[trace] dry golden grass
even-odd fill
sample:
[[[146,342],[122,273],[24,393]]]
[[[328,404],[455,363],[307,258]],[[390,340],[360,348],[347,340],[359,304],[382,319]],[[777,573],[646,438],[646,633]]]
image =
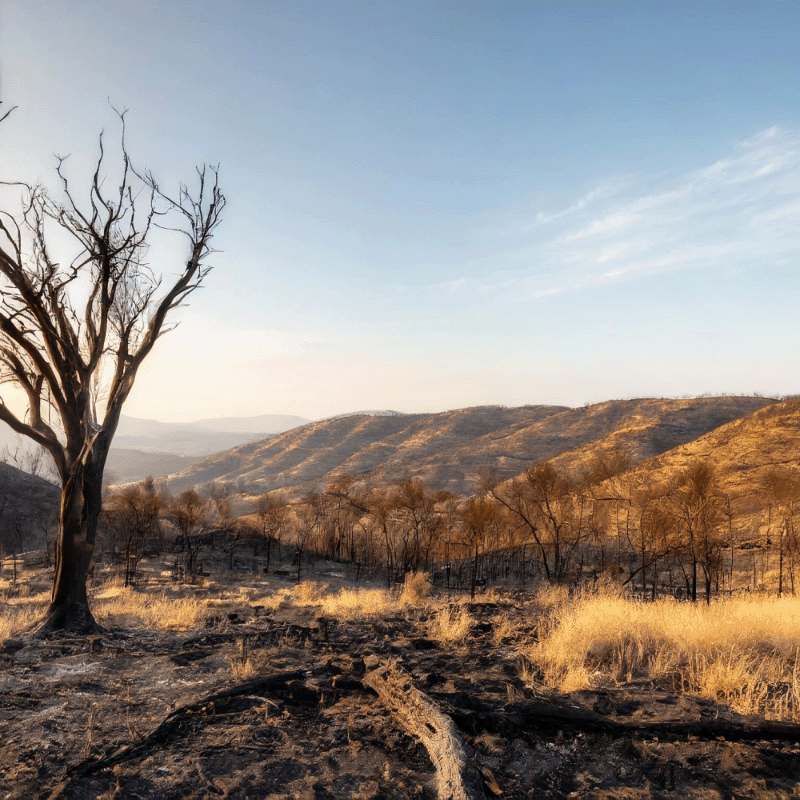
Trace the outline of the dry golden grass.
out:
[[[508,639],[517,638],[520,631],[520,621],[508,613],[502,613],[495,615],[492,621],[492,638],[494,646],[499,646]]]
[[[475,620],[466,608],[461,605],[449,605],[441,608],[434,614],[429,624],[431,637],[444,643],[457,645],[464,643],[475,625]]]
[[[429,575],[424,572],[410,572],[405,575],[403,587],[400,597],[400,603],[404,605],[421,605],[429,595],[432,588]]]
[[[341,620],[355,620],[388,614],[396,610],[397,602],[387,590],[379,589],[343,589],[336,594],[325,597],[322,602],[322,612],[325,616],[329,616]]]
[[[297,606],[318,606],[322,615],[341,620],[355,620],[387,614],[397,609],[398,603],[387,590],[381,589],[360,588],[356,589],[342,588],[334,593],[327,593],[328,584],[321,584],[310,581],[306,581],[293,587],[290,593],[284,595],[279,600],[288,599]]]
[[[231,674],[238,680],[247,680],[255,676],[260,671],[267,667],[268,661],[266,654],[262,652],[254,652],[249,649],[246,638],[241,641],[238,653],[234,656],[230,658]]]
[[[524,648],[524,655],[543,672],[545,684],[569,692],[607,681],[624,682],[635,678],[666,679],[679,690],[724,701],[740,713],[763,713],[774,716],[800,718],[800,683],[797,676],[800,650],[800,599],[742,598],[706,604],[679,603],[668,598],[652,603],[641,603],[601,592],[579,596],[553,605],[540,626],[540,641]]]
[[[0,612],[0,643],[32,626],[43,616],[50,599],[50,591],[32,592],[25,584],[4,589],[4,606]]]
[[[295,585],[291,590],[291,598],[295,605],[301,606],[318,605],[329,587],[329,584],[324,584],[313,581],[304,581]]]
[[[228,607],[240,604],[264,606],[274,610],[287,598],[290,592],[289,588],[282,588],[272,594],[259,598],[258,593],[263,589],[255,586],[249,586],[227,585],[210,582],[206,579],[202,585],[204,602],[209,608],[218,607]]]
[[[45,608],[45,603],[40,605],[9,606],[0,611],[0,643],[31,626],[43,615]]]
[[[207,612],[207,603],[199,598],[166,591],[152,592],[125,587],[119,581],[110,581],[93,594],[92,610],[97,621],[103,625],[142,627],[157,630],[188,630],[197,627]]]
[[[255,666],[251,657],[248,657],[243,660],[239,657],[234,657],[230,660],[232,676],[238,680],[247,680],[253,677],[257,671]]]
[[[260,598],[253,598],[252,604],[261,606],[269,610],[273,611],[277,610],[280,606],[289,601],[291,594],[290,590],[284,587],[273,593]]]
[[[501,590],[493,587],[476,593],[473,599],[469,594],[465,594],[460,598],[459,602],[469,603],[494,604],[505,600],[508,596]]]

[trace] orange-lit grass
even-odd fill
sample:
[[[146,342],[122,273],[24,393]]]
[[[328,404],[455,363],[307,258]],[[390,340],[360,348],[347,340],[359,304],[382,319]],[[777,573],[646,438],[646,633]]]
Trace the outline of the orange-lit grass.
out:
[[[320,603],[330,584],[311,581],[303,581],[292,587],[291,592],[292,601],[297,605],[302,606],[316,605]]]
[[[92,610],[96,619],[103,626],[138,627],[155,630],[189,630],[198,626],[207,612],[207,604],[205,600],[193,595],[184,595],[164,590],[152,592],[123,586],[117,581],[111,581],[94,592],[92,600]]]
[[[43,616],[50,599],[50,591],[45,591],[35,594],[27,595],[23,592],[21,596],[7,598],[0,612],[0,643],[32,626]]]
[[[429,626],[431,637],[446,644],[463,644],[467,639],[475,624],[475,620],[466,608],[462,605],[447,605],[435,612]]]
[[[391,613],[397,609],[397,602],[387,590],[366,588],[356,589],[348,589],[342,588],[335,594],[324,597],[322,604],[322,613],[335,619],[354,620],[385,615]]]
[[[426,573],[408,573],[399,597],[386,589],[370,588],[342,588],[335,592],[328,592],[329,585],[305,580],[291,589],[290,599],[293,604],[299,606],[318,606],[323,615],[342,620],[355,620],[395,613],[408,606],[421,606],[426,604],[431,587],[429,577]]]
[[[680,603],[667,598],[649,604],[633,601],[614,593],[587,593],[568,600],[562,594],[548,608],[539,599],[540,641],[523,648],[523,653],[543,674],[545,684],[567,692],[610,681],[621,683],[637,678],[666,680],[679,690],[720,700],[739,712],[800,719],[800,681],[798,675],[800,648],[800,598],[738,598],[705,604]]]
[[[402,591],[400,597],[400,603],[406,605],[419,605],[423,603],[430,594],[431,588],[430,576],[424,572],[408,572],[405,577]]]
[[[327,592],[328,585],[307,581],[294,586],[291,592],[291,601],[297,606],[318,606],[322,615],[341,620],[355,620],[384,615],[397,609],[399,603],[388,590],[369,588],[342,588],[335,592]]]

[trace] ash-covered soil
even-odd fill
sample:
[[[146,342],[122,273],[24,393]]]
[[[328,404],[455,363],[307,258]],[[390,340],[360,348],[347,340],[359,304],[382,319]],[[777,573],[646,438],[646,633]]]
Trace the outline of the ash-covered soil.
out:
[[[362,680],[373,665],[395,659],[412,677],[415,686],[454,720],[481,774],[486,798],[800,798],[800,737],[790,725],[778,733],[761,731],[715,703],[676,694],[668,687],[639,684],[582,692],[569,697],[536,692],[521,679],[519,655],[512,639],[498,640],[494,627],[501,616],[529,613],[509,602],[470,604],[476,623],[464,646],[446,645],[431,638],[429,612],[412,608],[387,618],[349,623],[317,617],[313,608],[280,607],[277,611],[243,605],[214,609],[202,629],[190,633],[114,630],[90,640],[61,635],[43,641],[22,637],[6,641],[0,652],[0,796],[7,798],[365,798],[436,798],[436,775],[428,752]],[[241,673],[242,655],[256,667],[252,674]],[[733,734],[720,733],[720,721],[733,724]]]

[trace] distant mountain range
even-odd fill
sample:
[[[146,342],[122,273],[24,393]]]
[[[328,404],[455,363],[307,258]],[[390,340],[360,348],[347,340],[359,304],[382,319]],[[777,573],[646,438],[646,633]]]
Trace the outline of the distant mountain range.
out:
[[[190,424],[194,427],[198,427],[217,432],[223,432],[255,434],[265,432],[272,434],[280,433],[310,422],[307,418],[289,415],[259,415],[250,417],[229,417],[204,419]]]
[[[122,415],[106,467],[106,484],[123,483],[140,480],[150,475],[161,476],[189,467],[204,457],[256,439],[262,440],[309,422],[306,418],[287,415],[262,415],[250,417],[233,417],[206,419],[190,423],[166,423],[150,419],[143,419]],[[5,424],[0,423],[0,456],[4,450],[10,454],[12,464],[16,453],[18,465],[24,465],[26,453],[30,452],[32,446],[28,440],[16,434]]]
[[[271,438],[250,442],[205,458],[164,480],[173,492],[214,482],[230,483],[241,492],[258,493],[282,488],[290,497],[321,489],[340,476],[353,475],[361,482],[377,485],[411,476],[421,477],[429,487],[466,495],[476,490],[483,474],[490,472],[503,479],[517,474],[534,461],[555,460],[565,469],[575,471],[595,457],[623,451],[634,465],[693,441],[726,424],[775,404],[774,400],[757,397],[706,397],[680,400],[640,399],[607,402],[575,409],[559,406],[528,406],[516,408],[488,406],[431,414],[363,414],[342,416],[298,427]]]
[[[228,449],[242,443],[280,433],[308,422],[305,418],[285,415],[265,415],[250,417],[232,417],[202,420],[190,423],[166,423],[153,420],[130,417],[122,415],[113,444],[114,449],[132,449],[154,453],[167,453],[182,456],[199,456]]]
[[[256,439],[262,440],[308,422],[305,418],[286,415],[262,415],[251,417],[231,417],[206,419],[191,423],[165,423],[154,420],[130,417],[123,415],[109,455],[106,471],[106,483],[111,484],[137,481],[149,476],[156,477],[187,468],[204,457]]]
[[[157,477],[186,469],[202,460],[202,456],[183,456],[172,453],[149,452],[136,449],[113,447],[109,453],[104,474],[104,484],[108,486],[137,482],[149,477]]]

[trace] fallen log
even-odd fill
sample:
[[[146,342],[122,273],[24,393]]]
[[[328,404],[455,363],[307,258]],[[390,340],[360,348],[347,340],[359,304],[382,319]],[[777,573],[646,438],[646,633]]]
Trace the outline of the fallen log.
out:
[[[507,721],[528,728],[545,723],[556,723],[571,727],[618,736],[629,735],[652,737],[713,739],[723,738],[729,741],[778,740],[800,742],[800,724],[770,720],[757,717],[744,717],[725,712],[719,716],[696,719],[646,722],[628,722],[612,720],[588,709],[548,707],[545,702],[509,704],[504,711]]]
[[[408,733],[420,740],[427,750],[436,771],[438,797],[442,800],[477,800],[485,798],[480,772],[471,754],[452,720],[426,695],[414,686],[410,675],[394,662],[380,662],[362,678],[362,683],[375,691],[383,702]]]
[[[476,698],[453,694],[436,697],[452,709],[451,716],[461,728],[475,734],[484,730],[510,737],[519,732],[535,732],[556,727],[608,735],[614,737],[630,736],[675,739],[694,737],[705,740],[720,738],[733,741],[777,740],[791,742],[800,742],[800,724],[765,719],[753,716],[746,717],[721,709],[719,716],[696,719],[677,719],[648,722],[644,721],[627,722],[613,719],[590,709],[557,697],[548,699],[542,698],[505,704],[500,710]]]

